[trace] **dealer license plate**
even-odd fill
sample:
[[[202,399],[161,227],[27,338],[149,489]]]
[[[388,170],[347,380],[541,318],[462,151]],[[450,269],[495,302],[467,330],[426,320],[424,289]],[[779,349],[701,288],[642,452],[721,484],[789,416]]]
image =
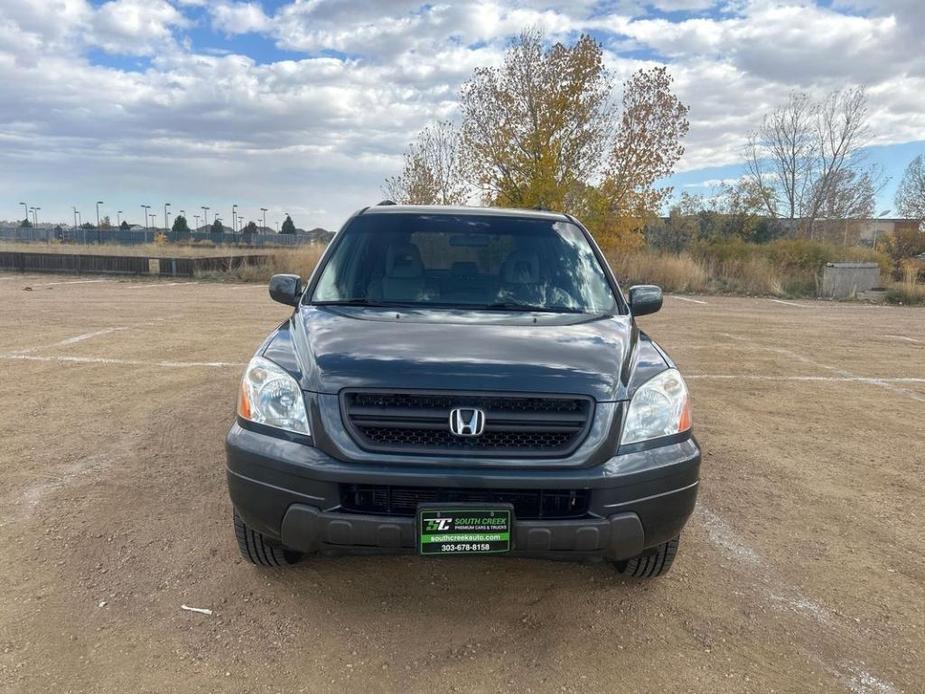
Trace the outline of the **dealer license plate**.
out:
[[[447,555],[501,553],[510,551],[512,532],[512,510],[510,506],[489,506],[481,505],[469,507],[462,505],[420,505],[417,515],[418,548],[422,555]]]

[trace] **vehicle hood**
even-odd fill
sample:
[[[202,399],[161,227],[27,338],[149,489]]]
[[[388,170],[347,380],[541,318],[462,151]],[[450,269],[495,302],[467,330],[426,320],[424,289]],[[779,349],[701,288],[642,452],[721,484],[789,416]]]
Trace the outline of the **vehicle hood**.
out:
[[[626,386],[640,369],[659,371],[667,366],[661,352],[637,329],[630,315],[591,317],[585,315],[470,311],[424,310],[302,306],[268,343],[266,353],[271,359],[289,349],[296,355],[292,370],[298,370],[303,390],[334,394],[345,388],[464,390],[582,394],[603,402],[627,398]]]

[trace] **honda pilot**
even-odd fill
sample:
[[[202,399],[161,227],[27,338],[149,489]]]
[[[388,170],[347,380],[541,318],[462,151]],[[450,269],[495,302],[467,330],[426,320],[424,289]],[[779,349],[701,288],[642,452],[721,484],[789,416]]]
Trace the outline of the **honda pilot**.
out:
[[[691,406],[685,381],[665,351],[637,326],[636,318],[661,309],[662,290],[650,285],[633,286],[624,294],[590,233],[573,216],[545,211],[384,205],[359,210],[335,236],[306,284],[298,275],[275,275],[269,283],[270,297],[294,308],[290,316],[267,337],[246,368],[239,390],[236,418],[226,439],[228,481],[237,540],[244,559],[262,566],[286,566],[311,555],[345,552],[412,552],[429,558],[494,554],[611,561],[625,575],[642,578],[663,575],[673,564],[682,530],[696,504],[701,454],[692,432]]]

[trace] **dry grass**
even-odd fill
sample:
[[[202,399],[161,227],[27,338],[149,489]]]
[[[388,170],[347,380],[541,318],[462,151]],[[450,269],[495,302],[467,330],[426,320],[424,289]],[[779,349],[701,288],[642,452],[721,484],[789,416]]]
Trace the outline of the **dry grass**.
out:
[[[910,305],[925,303],[925,285],[917,280],[921,271],[919,265],[914,261],[909,260],[902,265],[902,279],[889,285],[886,300],[891,303]]]
[[[664,290],[674,292],[702,292],[707,290],[709,282],[709,275],[706,269],[688,254],[672,254],[643,251],[630,254],[610,254],[608,261],[621,283],[626,286],[637,284],[655,284],[661,286]]]
[[[694,293],[736,293],[770,295],[784,295],[784,282],[780,272],[765,258],[751,256],[721,259],[713,258],[698,259],[687,253],[674,254],[651,251],[641,251],[632,254],[608,257],[608,260],[621,283],[625,286],[636,284],[656,284],[667,292]]]
[[[221,272],[211,272],[199,273],[199,277],[218,279],[230,279],[248,282],[267,282],[272,275],[283,273],[297,274],[304,279],[311,274],[326,246],[322,244],[307,244],[296,248],[276,249],[265,249],[266,260],[260,264],[246,263],[233,270]]]
[[[785,289],[786,277],[767,258],[754,256],[743,258],[734,258],[723,260],[709,259],[701,262],[706,265],[713,291],[754,295],[769,295],[780,296],[788,293]]]
[[[817,295],[822,269],[826,262],[837,260],[860,260],[877,262],[884,273],[890,269],[889,257],[870,249],[845,247],[804,240],[780,240],[761,245],[730,239],[696,243],[689,252],[671,253],[645,249],[627,254],[609,253],[609,260],[622,284],[650,283],[659,285],[668,292],[722,293],[773,296],[808,297]],[[914,284],[907,283],[906,293],[917,291]]]
[[[28,243],[0,241],[0,251],[93,255],[172,257],[186,257],[272,254],[281,250],[277,248],[259,248],[222,246],[218,247],[208,242],[192,245],[170,244],[146,244],[132,245],[110,244],[89,245],[53,243]]]

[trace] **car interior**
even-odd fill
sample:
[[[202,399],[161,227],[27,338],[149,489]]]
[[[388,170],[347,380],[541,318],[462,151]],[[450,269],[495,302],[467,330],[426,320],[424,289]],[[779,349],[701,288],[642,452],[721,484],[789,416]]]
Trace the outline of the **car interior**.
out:
[[[366,290],[366,296],[372,300],[400,302],[426,301],[435,303],[490,304],[501,302],[534,305],[544,304],[549,296],[555,296],[557,305],[570,306],[575,302],[565,291],[555,285],[552,278],[543,274],[540,253],[535,250],[509,250],[500,264],[488,262],[484,272],[477,260],[455,260],[446,268],[425,266],[420,248],[409,240],[390,243],[384,253],[372,254],[379,258],[378,267],[373,267],[372,278]]]

